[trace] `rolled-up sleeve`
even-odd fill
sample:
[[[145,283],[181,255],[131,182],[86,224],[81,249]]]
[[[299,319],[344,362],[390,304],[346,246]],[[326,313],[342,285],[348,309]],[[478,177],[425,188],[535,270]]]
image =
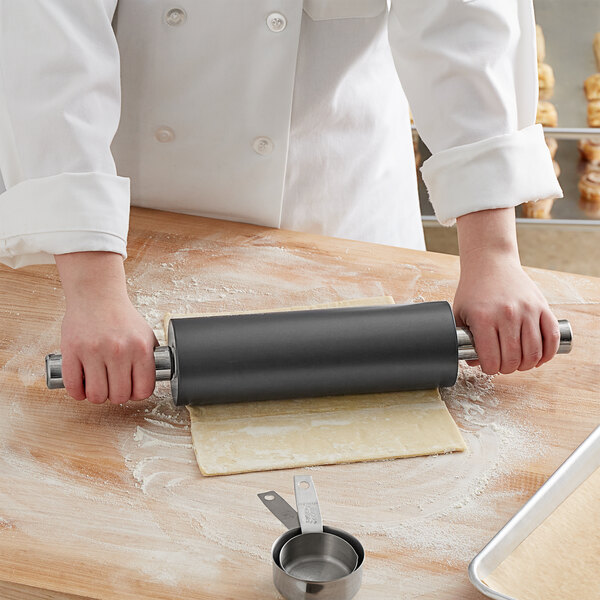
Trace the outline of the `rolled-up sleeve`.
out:
[[[0,196],[0,262],[15,268],[33,264],[54,263],[54,254],[94,250],[120,253],[125,258],[129,217],[130,179],[118,176],[110,147],[119,123],[121,104],[119,51],[111,23],[117,0],[0,0],[0,169],[6,190]]]
[[[538,91],[534,17],[531,0],[392,0],[389,24],[389,38],[396,68],[412,109],[414,120],[420,135],[432,153],[421,169],[437,219],[444,225],[452,225],[459,216],[480,210],[513,207],[526,201],[562,197],[562,191],[556,177],[541,125],[535,125]]]

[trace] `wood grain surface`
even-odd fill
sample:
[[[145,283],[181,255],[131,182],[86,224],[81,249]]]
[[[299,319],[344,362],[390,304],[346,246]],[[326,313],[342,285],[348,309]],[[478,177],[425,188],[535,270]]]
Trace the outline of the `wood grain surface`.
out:
[[[293,475],[305,472],[313,475],[325,523],[358,535],[366,550],[364,578],[357,600],[388,600],[392,598],[480,599],[467,577],[467,563],[599,423],[600,280],[571,274],[529,269],[558,317],[571,320],[575,339],[573,351],[532,372],[489,378],[474,368],[462,368],[456,387],[441,391],[468,444],[467,453],[208,478],[200,475],[190,445],[188,412],[171,406],[168,383],[159,383],[152,399],[123,406],[94,405],[69,399],[64,390],[47,391],[43,374],[44,355],[59,350],[64,298],[54,264],[13,270],[0,266],[0,598],[48,600],[104,599],[278,599],[271,579],[270,546],[283,529],[255,496],[272,488],[293,504]],[[459,273],[456,257],[135,208],[132,212],[126,272],[130,296],[162,342],[161,319],[164,313],[209,312],[301,305],[389,294],[399,303],[452,299]]]

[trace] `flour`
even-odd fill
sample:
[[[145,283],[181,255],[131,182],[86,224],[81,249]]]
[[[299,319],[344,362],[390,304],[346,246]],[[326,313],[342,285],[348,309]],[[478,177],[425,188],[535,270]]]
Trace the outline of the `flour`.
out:
[[[441,389],[442,397],[456,420],[469,447],[466,452],[449,456],[441,455],[419,459],[410,468],[402,469],[402,486],[413,488],[405,494],[411,501],[409,506],[404,502],[393,508],[404,512],[404,518],[397,524],[366,525],[358,528],[368,533],[382,535],[391,540],[395,547],[420,551],[450,565],[465,564],[480,550],[481,542],[473,539],[465,533],[469,526],[496,517],[495,508],[501,498],[512,494],[498,490],[493,486],[499,477],[512,471],[543,453],[543,436],[540,432],[515,420],[500,406],[494,391],[494,378],[484,374],[477,368],[461,364],[458,380],[454,387]],[[381,485],[390,485],[386,480]]]

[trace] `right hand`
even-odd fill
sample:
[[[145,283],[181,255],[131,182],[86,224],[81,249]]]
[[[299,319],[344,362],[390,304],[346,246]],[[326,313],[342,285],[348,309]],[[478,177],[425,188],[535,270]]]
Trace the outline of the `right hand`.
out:
[[[114,404],[146,399],[153,393],[155,385],[155,368],[153,351],[158,342],[150,326],[134,307],[127,294],[122,256],[108,252],[80,252],[55,256],[65,293],[67,306],[62,325],[61,336],[62,370],[63,380],[67,393],[76,400],[86,399],[91,402],[101,404],[108,400]]]

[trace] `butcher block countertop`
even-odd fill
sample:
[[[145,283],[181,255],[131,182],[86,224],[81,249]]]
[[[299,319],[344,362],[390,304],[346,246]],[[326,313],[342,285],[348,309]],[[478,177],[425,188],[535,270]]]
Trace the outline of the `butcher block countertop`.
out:
[[[0,264],[0,599],[132,599],[263,600],[279,598],[271,582],[270,547],[283,528],[258,500],[256,493],[273,489],[293,504],[293,474],[306,473],[314,477],[325,523],[354,533],[366,548],[363,585],[357,600],[481,598],[467,580],[467,563],[600,422],[600,279],[535,269],[529,270],[559,318],[570,319],[574,332],[574,350],[533,371],[489,378],[475,368],[462,366],[457,385],[441,392],[470,449],[466,452],[438,456],[204,478],[195,464],[187,411],[171,406],[169,384],[161,381],[151,399],[122,406],[97,405],[71,400],[63,390],[47,391],[43,375],[44,355],[59,350],[64,298],[54,264],[13,270]],[[460,270],[456,257],[136,208],[132,210],[126,271],[130,297],[164,343],[161,322],[164,313],[228,311],[317,304],[343,299],[391,295],[398,304],[452,299]]]

